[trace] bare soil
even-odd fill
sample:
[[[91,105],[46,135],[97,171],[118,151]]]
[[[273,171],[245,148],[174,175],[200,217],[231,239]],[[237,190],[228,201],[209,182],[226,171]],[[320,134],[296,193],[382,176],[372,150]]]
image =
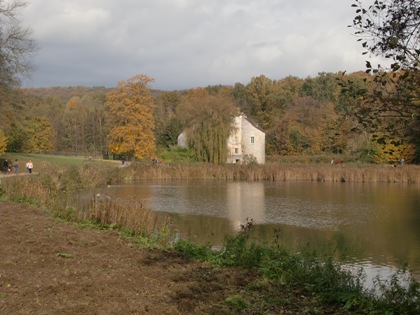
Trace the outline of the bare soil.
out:
[[[177,253],[140,249],[117,232],[82,228],[76,224],[55,218],[45,211],[29,205],[0,202],[0,314],[313,314],[320,311],[313,297],[301,295],[296,296],[279,288],[265,292],[266,286],[259,288],[256,275],[251,271],[232,269],[215,269],[202,262],[191,260]]]

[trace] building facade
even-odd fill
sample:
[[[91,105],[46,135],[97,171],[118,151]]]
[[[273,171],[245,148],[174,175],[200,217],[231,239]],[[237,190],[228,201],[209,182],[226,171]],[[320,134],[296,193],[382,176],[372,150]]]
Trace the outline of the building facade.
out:
[[[234,128],[227,141],[228,150],[227,163],[237,164],[255,162],[259,164],[265,164],[265,134],[257,125],[252,122],[243,114],[242,114],[234,118]],[[178,136],[178,146],[183,147],[187,147],[187,140],[185,131]]]
[[[248,119],[245,115],[242,114],[234,118],[234,129],[227,141],[228,151],[227,163],[243,163],[256,162],[259,164],[265,164],[265,133],[255,124]]]

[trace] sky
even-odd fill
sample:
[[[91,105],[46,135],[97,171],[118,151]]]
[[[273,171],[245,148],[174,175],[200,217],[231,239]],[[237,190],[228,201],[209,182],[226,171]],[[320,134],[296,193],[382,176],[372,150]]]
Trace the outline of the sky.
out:
[[[361,54],[363,50],[350,26],[356,10],[351,7],[353,0],[143,0],[25,0],[29,3],[21,12],[21,24],[32,28],[39,50],[34,60],[37,70],[32,74],[32,78],[24,81],[24,87],[75,86],[96,86],[115,87],[117,82],[126,80],[138,74],[143,74],[153,78],[152,88],[164,90],[177,90],[214,85],[233,85],[238,82],[246,85],[254,77],[262,75],[274,80],[295,76],[300,78],[315,77],[321,72],[357,71],[364,70],[366,57]]]

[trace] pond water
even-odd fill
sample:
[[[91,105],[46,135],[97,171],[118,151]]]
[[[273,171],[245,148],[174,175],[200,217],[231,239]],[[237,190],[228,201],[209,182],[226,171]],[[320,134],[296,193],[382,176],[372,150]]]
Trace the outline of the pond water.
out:
[[[369,278],[392,273],[403,264],[407,263],[417,280],[420,280],[420,187],[416,185],[305,182],[251,182],[187,181],[163,181],[161,182],[145,182],[111,186],[104,189],[101,193],[123,201],[134,199],[145,207],[157,212],[161,215],[169,215],[182,238],[189,238],[197,242],[221,245],[225,234],[233,234],[240,230],[240,225],[245,224],[247,219],[253,219],[252,238],[270,241],[275,239],[293,250],[306,246],[330,253],[352,266],[363,266]]]

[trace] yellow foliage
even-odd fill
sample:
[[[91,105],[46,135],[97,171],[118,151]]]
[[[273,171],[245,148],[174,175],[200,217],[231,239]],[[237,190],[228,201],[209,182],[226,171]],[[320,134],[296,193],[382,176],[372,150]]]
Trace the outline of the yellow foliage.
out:
[[[108,146],[112,153],[140,158],[150,158],[155,156],[155,139],[153,131],[155,127],[153,114],[154,102],[150,90],[148,86],[152,79],[144,75],[139,75],[125,81],[119,82],[117,87],[107,94],[106,99],[106,121],[110,129],[108,136],[109,142]]]
[[[30,140],[32,149],[31,150],[38,153],[45,151],[51,151],[55,149],[56,138],[56,134],[54,128],[46,117],[37,117],[31,120],[31,125],[28,129],[28,133],[30,137],[31,141]]]
[[[388,140],[385,144],[381,144],[375,143],[376,152],[374,158],[374,163],[395,163],[403,159],[406,162],[411,162],[415,155],[415,146],[412,144],[401,144],[395,145],[392,141]]]
[[[6,150],[7,145],[8,141],[8,138],[7,138],[2,130],[0,130],[0,154],[3,154]]]

